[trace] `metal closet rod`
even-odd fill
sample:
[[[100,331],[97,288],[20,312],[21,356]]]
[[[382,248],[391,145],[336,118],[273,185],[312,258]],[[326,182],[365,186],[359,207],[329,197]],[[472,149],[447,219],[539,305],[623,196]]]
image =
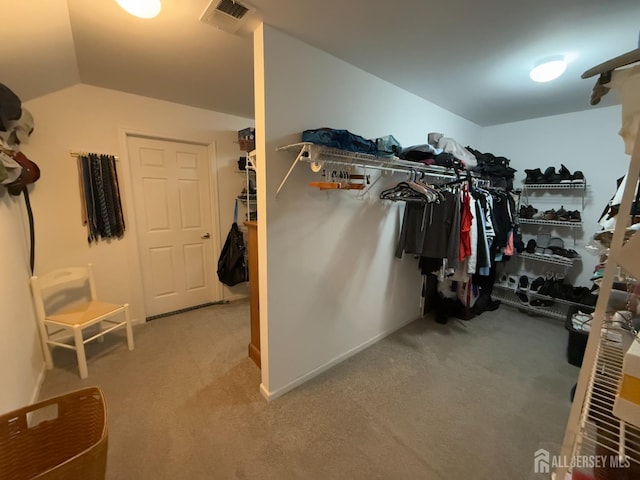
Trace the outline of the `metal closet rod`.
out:
[[[364,168],[370,168],[383,171],[389,171],[395,173],[405,173],[409,174],[414,173],[423,173],[428,176],[448,179],[455,178],[455,174],[449,174],[442,172],[437,172],[427,171],[423,168],[417,167],[419,168],[412,169],[405,167],[400,168],[391,166],[371,164],[364,162],[350,162],[330,160],[324,160],[320,159],[326,166],[350,166]]]
[[[70,156],[74,157],[78,157],[90,154],[103,155],[105,155],[113,157],[117,160],[119,160],[119,156],[117,155],[101,153],[94,152],[78,151],[70,151]]]

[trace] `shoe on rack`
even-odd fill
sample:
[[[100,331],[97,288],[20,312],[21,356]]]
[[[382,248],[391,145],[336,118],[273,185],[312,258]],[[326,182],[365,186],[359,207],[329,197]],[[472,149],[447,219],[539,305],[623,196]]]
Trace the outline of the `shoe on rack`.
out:
[[[586,180],[582,171],[575,171],[571,177],[571,183],[586,183]]]
[[[543,220],[558,220],[558,216],[556,211],[554,209],[550,209],[552,210],[545,211],[543,216]]]
[[[523,275],[519,277],[518,285],[518,289],[526,291],[529,287],[529,279],[527,276]]]
[[[525,250],[528,253],[535,254],[536,250],[536,242],[534,239],[530,239],[527,243]]]
[[[543,177],[542,171],[538,168],[534,169],[525,169],[526,177],[524,181],[525,184],[533,184],[542,183]]]
[[[537,209],[529,205],[523,205],[520,207],[519,216],[521,218],[530,219],[534,218],[533,217],[538,211]]]
[[[532,306],[539,307],[549,307],[553,305],[555,303],[551,300],[537,298],[530,301],[530,305]]]
[[[562,205],[560,209],[556,211],[557,219],[559,221],[565,221],[565,222],[570,220],[570,214]]]
[[[580,256],[575,250],[571,249],[565,249],[563,252],[562,256],[563,256],[570,259],[575,259],[580,258]]]
[[[570,171],[562,164],[559,170],[560,183],[572,183],[572,175]]]
[[[541,276],[539,277],[538,277],[531,283],[530,287],[530,291],[534,291],[539,292],[539,290],[543,285],[545,281],[545,279]]]
[[[507,286],[515,291],[517,289],[518,281],[517,277],[514,275],[509,275],[507,281]]]
[[[568,212],[569,214],[569,221],[572,222],[581,222],[581,215],[580,211],[577,210]]]
[[[522,304],[529,304],[529,300],[527,295],[523,293],[519,293],[519,291],[516,295]]]
[[[543,175],[544,183],[551,184],[561,183],[560,182],[560,175],[556,173],[555,168],[556,167],[548,167],[545,171]]]

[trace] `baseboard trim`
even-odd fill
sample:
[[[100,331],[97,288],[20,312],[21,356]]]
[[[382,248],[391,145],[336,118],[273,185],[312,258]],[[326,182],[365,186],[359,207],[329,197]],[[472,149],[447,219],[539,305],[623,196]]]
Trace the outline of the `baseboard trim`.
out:
[[[274,391],[269,391],[264,384],[260,384],[260,392],[268,401],[272,401],[296,388],[329,369],[353,356],[407,325],[417,320],[414,318],[384,331],[359,345],[312,370],[280,388]]]
[[[229,302],[226,300],[219,300],[221,301],[209,302],[205,303],[180,309],[173,311],[168,312],[147,317],[146,317],[145,321],[148,322],[153,320],[170,316],[182,313],[215,305],[223,304]]]

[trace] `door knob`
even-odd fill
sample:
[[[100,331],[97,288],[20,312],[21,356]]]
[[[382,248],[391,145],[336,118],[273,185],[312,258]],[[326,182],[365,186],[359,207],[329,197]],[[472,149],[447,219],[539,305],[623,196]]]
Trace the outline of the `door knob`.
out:
[[[200,237],[202,238],[200,239],[209,239],[211,235],[210,234],[208,231],[207,233],[206,233]]]

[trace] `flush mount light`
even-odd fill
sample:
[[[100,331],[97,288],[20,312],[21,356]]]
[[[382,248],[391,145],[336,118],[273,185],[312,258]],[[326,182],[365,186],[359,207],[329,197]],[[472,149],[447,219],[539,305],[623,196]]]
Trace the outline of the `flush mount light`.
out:
[[[538,63],[530,72],[530,78],[536,82],[547,82],[555,79],[562,75],[566,69],[567,63],[563,56],[558,56],[545,59]]]
[[[130,14],[138,17],[147,19],[156,17],[160,13],[161,7],[161,0],[116,0],[120,7]]]

